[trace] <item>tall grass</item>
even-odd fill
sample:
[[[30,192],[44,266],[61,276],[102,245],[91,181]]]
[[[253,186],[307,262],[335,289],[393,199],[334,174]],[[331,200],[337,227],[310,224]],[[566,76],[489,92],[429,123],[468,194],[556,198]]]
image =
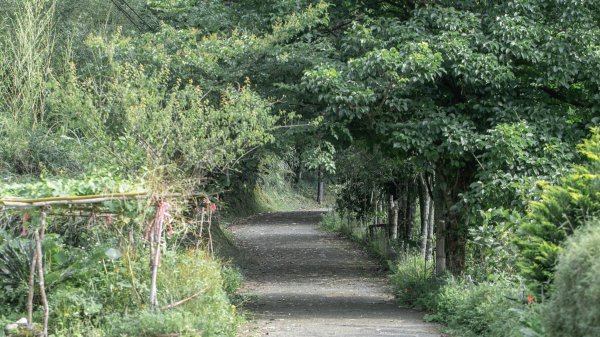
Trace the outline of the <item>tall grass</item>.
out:
[[[51,75],[51,67],[54,45],[53,30],[55,1],[37,0],[24,0],[18,6],[17,14],[9,23],[7,38],[1,43],[0,56],[1,68],[0,77],[4,84],[0,89],[0,98],[4,105],[2,110],[21,125],[25,127],[35,127],[43,122],[45,115],[46,86]]]
[[[321,227],[325,230],[339,233],[350,239],[363,245],[368,249],[370,253],[381,259],[384,262],[388,261],[388,268],[390,261],[394,261],[400,254],[404,254],[410,250],[405,247],[399,242],[391,242],[380,227],[372,232],[373,236],[369,236],[368,221],[362,221],[351,216],[334,211],[330,211],[323,215],[321,221]]]
[[[46,102],[49,81],[52,76],[51,64],[54,52],[53,21],[55,5],[55,0],[26,0],[14,2],[14,15],[3,14],[0,31],[0,141],[3,145],[0,151],[0,172],[11,172],[19,174],[28,174],[40,172],[44,169],[44,163],[55,163],[68,164],[68,157],[61,149],[63,140],[54,137],[48,128],[40,128],[46,117]]]

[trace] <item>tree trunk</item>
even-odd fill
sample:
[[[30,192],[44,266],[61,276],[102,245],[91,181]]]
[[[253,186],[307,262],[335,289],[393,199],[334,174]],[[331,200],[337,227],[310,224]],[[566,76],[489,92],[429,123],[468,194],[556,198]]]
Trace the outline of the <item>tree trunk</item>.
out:
[[[317,196],[317,202],[318,204],[322,204],[324,200],[324,187],[323,170],[321,166],[320,166],[318,170],[318,177]]]
[[[435,212],[436,248],[436,262],[435,275],[438,277],[443,275],[446,271],[446,250],[445,245],[446,237],[446,225],[444,207],[445,202],[444,198],[443,191],[444,190],[440,191],[440,188],[436,188],[436,192],[434,201],[435,209],[434,214]]]
[[[444,239],[444,247],[445,251],[444,256],[447,269],[454,274],[458,274],[464,270],[465,263],[467,223],[466,219],[467,214],[465,205],[459,208],[454,207],[459,201],[459,195],[467,190],[472,182],[476,167],[475,163],[466,163],[464,167],[458,168],[453,171],[441,170],[436,173],[436,187],[435,189],[438,193],[439,202],[444,204],[438,207],[436,198],[436,208],[441,209],[443,213],[439,214],[437,209],[435,212],[436,217],[443,218],[443,231],[436,233],[436,240],[442,232]]]
[[[421,174],[419,177],[419,203],[420,215],[421,231],[420,229],[421,243],[420,247],[421,249],[421,256],[426,260],[427,246],[427,240],[429,229],[429,221],[430,199],[431,199],[426,186],[425,178]]]
[[[408,239],[407,234],[407,216],[408,212],[407,201],[408,203],[407,194],[407,189],[404,181],[398,187],[398,197],[397,201],[398,205],[398,215],[399,219],[398,223],[400,236],[401,241],[406,241]]]
[[[294,174],[293,181],[295,186],[299,185],[300,181],[302,180],[303,170],[303,164],[304,163],[300,162],[294,167]]]
[[[394,240],[398,240],[398,200],[394,200],[394,195],[390,194],[389,198],[388,221],[388,235],[390,239]]]
[[[406,190],[406,199],[405,226],[405,237],[407,241],[412,241],[412,235],[414,223],[414,218],[416,211],[416,197],[414,181],[415,180],[411,179],[407,181]]]
[[[428,218],[427,221],[428,226],[426,246],[426,251],[425,260],[428,261],[432,260],[433,252],[433,236],[434,230],[435,208],[435,204],[434,199],[430,198]]]

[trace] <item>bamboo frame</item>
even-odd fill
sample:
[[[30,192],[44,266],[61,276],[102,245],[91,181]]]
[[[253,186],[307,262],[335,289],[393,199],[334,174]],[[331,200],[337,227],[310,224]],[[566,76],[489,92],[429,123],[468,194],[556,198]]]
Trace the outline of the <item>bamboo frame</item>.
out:
[[[33,300],[35,289],[35,277],[36,271],[38,276],[38,284],[44,315],[41,336],[48,337],[49,306],[46,295],[44,279],[43,258],[43,243],[45,235],[46,218],[49,206],[69,206],[83,204],[95,204],[110,201],[124,201],[151,198],[161,200],[173,198],[180,198],[185,199],[201,197],[208,201],[207,211],[209,230],[212,222],[211,218],[210,201],[205,193],[196,193],[188,194],[176,193],[159,195],[146,192],[131,192],[123,193],[75,196],[67,196],[36,198],[0,198],[0,213],[7,208],[41,208],[40,218],[42,227],[33,231],[34,237],[34,247],[31,262],[28,284],[29,288],[27,306],[27,313],[28,327],[33,330]],[[156,219],[151,227],[150,241],[151,285],[150,304],[156,310],[158,306],[156,286],[156,278],[160,261],[160,244],[164,227],[164,219]],[[187,298],[169,305],[165,309],[171,308],[186,302],[196,297],[207,289],[204,289]],[[204,206],[201,218],[201,228],[204,221]],[[212,238],[210,238],[210,250],[212,253]],[[98,209],[91,209],[90,213],[94,214]],[[74,213],[69,216],[76,216]],[[157,204],[157,213],[159,208]]]
[[[90,204],[100,203],[110,201],[123,201],[149,198],[153,197],[158,199],[181,198],[208,197],[203,193],[184,194],[180,193],[157,195],[146,192],[130,192],[128,193],[102,194],[96,195],[74,196],[47,197],[43,198],[0,198],[0,206],[15,208],[24,208],[39,207],[59,205]]]

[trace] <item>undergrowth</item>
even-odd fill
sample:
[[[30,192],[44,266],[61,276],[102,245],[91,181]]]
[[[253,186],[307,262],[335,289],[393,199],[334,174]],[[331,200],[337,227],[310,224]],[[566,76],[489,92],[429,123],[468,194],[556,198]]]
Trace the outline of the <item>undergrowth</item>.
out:
[[[159,311],[150,311],[147,301],[149,292],[147,251],[142,245],[132,250],[122,243],[100,240],[85,249],[73,246],[57,234],[47,235],[45,243],[46,287],[51,308],[50,323],[50,333],[54,336],[156,336],[176,334],[182,336],[235,336],[237,327],[242,321],[230,299],[241,283],[241,275],[236,268],[223,262],[201,249],[165,250],[158,275]],[[0,306],[0,323],[5,324],[26,316],[25,298],[27,290],[27,273],[14,274],[10,277],[0,277],[0,300],[4,305]],[[30,239],[14,237],[11,232],[1,231],[0,238],[0,271],[28,269],[28,259],[20,259],[30,245]],[[35,304],[34,321],[41,321],[42,310]],[[94,237],[101,238],[101,234],[95,233]],[[167,307],[175,302],[173,308]],[[177,302],[190,298],[182,303]]]
[[[373,236],[369,237],[368,229],[365,225],[354,219],[346,217],[335,211],[331,211],[323,214],[320,224],[321,228],[327,231],[339,233],[347,238],[360,244],[367,249],[369,253],[383,262],[383,268],[390,268],[390,264],[398,254],[398,252],[404,248],[399,245],[395,245],[389,241],[381,230],[374,231]]]
[[[325,205],[320,205],[315,201],[316,193],[316,182],[309,179],[294,183],[290,177],[293,176],[293,172],[282,159],[274,156],[267,156],[261,160],[256,177],[249,182],[235,184],[234,190],[225,195],[226,218],[241,217],[261,213],[279,211],[287,211],[322,208],[329,204],[326,199]]]
[[[378,230],[369,238],[366,224],[344,217],[336,212],[328,212],[322,216],[321,227],[325,230],[339,233],[352,240],[361,244],[372,254],[380,258],[390,270],[389,278],[395,295],[401,305],[427,311],[426,320],[444,324],[446,332],[455,337],[544,337],[542,324],[543,306],[537,303],[537,299],[530,296],[523,281],[517,278],[501,275],[493,277],[483,282],[476,282],[468,277],[459,278],[450,276],[434,278],[434,261],[425,261],[417,250],[398,243],[390,243],[385,234]]]

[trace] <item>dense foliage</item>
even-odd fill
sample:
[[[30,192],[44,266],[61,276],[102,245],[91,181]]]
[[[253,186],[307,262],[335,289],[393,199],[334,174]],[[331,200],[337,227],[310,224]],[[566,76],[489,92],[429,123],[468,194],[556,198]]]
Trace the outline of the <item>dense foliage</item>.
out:
[[[588,222],[583,228],[576,230],[574,235],[569,239],[564,251],[560,254],[555,277],[555,293],[548,305],[548,331],[551,336],[593,336],[599,333],[600,326],[597,302],[600,297],[600,290],[597,285],[600,276],[598,272],[599,250],[600,235],[598,229],[598,220]]]
[[[221,200],[233,213],[259,209],[267,190],[276,204],[291,204],[281,189],[331,183],[338,212],[326,220],[330,228],[346,232],[393,262],[398,298],[433,311],[432,317],[467,335],[544,334],[539,306],[504,299],[514,287],[538,302],[553,297],[554,268],[565,241],[579,227],[598,216],[598,109],[600,101],[600,4],[596,1],[511,0],[507,1],[261,1],[179,0],[75,1],[27,0],[6,2],[0,17],[0,196],[37,197],[142,191],[153,195],[227,190]],[[194,285],[160,283],[163,290],[214,284],[213,302],[204,306],[205,296],[184,309],[165,312],[163,326],[150,324],[159,314],[145,310],[145,285],[138,277],[146,272],[138,255],[148,248],[137,239],[155,212],[153,204],[140,201],[102,203],[102,207],[116,217],[94,222],[59,210],[49,217],[46,247],[65,252],[45,257],[48,276],[57,280],[49,288],[54,320],[64,323],[52,327],[55,334],[169,334],[233,334],[235,317],[218,288],[220,265],[202,252],[188,250],[194,205],[179,203],[174,208],[175,232],[165,264],[171,272],[184,273],[176,262],[185,263],[198,253],[197,263],[213,266],[179,281]],[[0,292],[3,301],[22,309],[23,276],[32,234],[24,224],[25,214],[8,211],[1,215],[0,274],[11,291]],[[129,315],[128,323],[111,330],[116,316],[104,315],[102,307]],[[72,276],[67,264],[87,259],[98,264]],[[223,320],[207,321],[195,314],[212,307]],[[129,262],[104,256],[109,248],[124,252]],[[515,323],[510,329],[499,320]],[[186,295],[172,292],[170,299]]]
[[[600,215],[600,160],[600,135],[596,129],[593,136],[579,145],[579,150],[587,159],[584,164],[575,166],[570,174],[560,179],[557,185],[546,187],[541,195],[541,200],[531,203],[531,212],[522,222],[519,229],[517,243],[521,253],[520,267],[526,277],[541,284],[546,284],[553,279],[554,268],[556,264],[556,260],[562,249],[562,245],[567,237],[589,220],[596,218]]]

